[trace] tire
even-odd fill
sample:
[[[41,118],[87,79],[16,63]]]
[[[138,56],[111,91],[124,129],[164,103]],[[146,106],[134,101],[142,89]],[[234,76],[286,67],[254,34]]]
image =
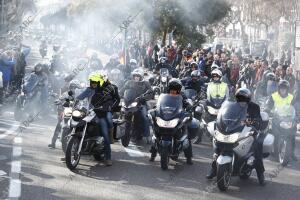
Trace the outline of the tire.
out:
[[[192,145],[190,140],[189,142],[189,147],[188,148],[184,150],[184,154],[187,159],[190,158],[192,158]]]
[[[230,166],[229,164],[226,164],[222,165],[218,165],[217,168],[217,185],[219,189],[219,190],[224,191],[226,191],[228,189],[230,182],[231,177],[230,170]]]
[[[290,139],[283,139],[283,138],[279,140],[278,147],[278,157],[279,163],[283,166],[287,166],[288,162],[289,163],[292,151],[292,144]]]
[[[78,155],[76,155],[79,147],[80,141],[78,137],[71,136],[69,140],[67,145],[66,150],[65,156],[66,162],[67,167],[72,171],[72,170],[76,169],[77,166],[80,160],[80,154]]]
[[[169,159],[169,151],[168,147],[162,147],[161,150],[160,154],[161,160],[160,159],[161,168],[162,170],[166,170],[168,169]]]
[[[124,147],[128,147],[129,143],[130,143],[131,133],[130,127],[129,129],[127,126],[127,124],[125,128],[125,132],[124,136],[121,137],[121,142]]]
[[[66,150],[69,137],[68,138],[69,133],[70,133],[68,129],[63,129],[61,136],[62,149],[65,154],[66,152]]]

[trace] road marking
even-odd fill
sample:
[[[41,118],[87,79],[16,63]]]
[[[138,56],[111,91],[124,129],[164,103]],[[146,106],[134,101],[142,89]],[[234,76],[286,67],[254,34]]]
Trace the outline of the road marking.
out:
[[[20,173],[21,171],[21,161],[12,161],[11,166],[11,173]]]
[[[14,147],[13,148],[13,157],[20,157],[22,154],[22,148],[18,146]]]
[[[10,179],[9,195],[9,198],[14,198],[18,199],[21,195],[21,181],[18,179]]]
[[[127,147],[124,147],[125,151],[132,157],[145,157],[145,154],[138,149],[135,145],[131,144]]]
[[[15,137],[14,139],[14,143],[19,144],[23,143],[22,142],[22,138],[20,137]]]
[[[0,176],[5,176],[7,173],[4,171],[0,170]]]

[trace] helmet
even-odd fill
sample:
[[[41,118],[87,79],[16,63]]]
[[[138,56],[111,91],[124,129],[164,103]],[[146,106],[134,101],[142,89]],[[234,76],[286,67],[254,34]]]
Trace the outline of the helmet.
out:
[[[221,78],[223,74],[222,73],[219,69],[216,69],[212,71],[211,74],[212,77],[217,76],[220,78]]]
[[[159,62],[164,64],[165,63],[166,63],[168,59],[166,58],[168,57],[161,57],[159,61]]]
[[[241,88],[237,90],[235,94],[235,95],[237,102],[250,102],[251,98],[252,95],[250,90],[246,88]]]
[[[135,69],[134,69],[132,73],[131,72],[132,77],[139,76],[140,77],[140,81],[142,81],[144,77],[144,73],[143,69],[139,68]]]
[[[212,71],[220,68],[219,67],[217,64],[213,63],[211,67],[211,69]]]
[[[34,72],[39,73],[41,73],[43,70],[44,65],[41,63],[37,63],[34,67]]]
[[[170,90],[176,90],[178,94],[180,93],[182,88],[182,84],[180,80],[176,78],[172,78],[169,82],[168,88],[168,92],[170,92]]]
[[[53,51],[59,51],[60,49],[60,45],[59,44],[55,44],[54,46],[53,44]]]
[[[69,88],[70,90],[81,89],[81,82],[80,84],[79,80],[72,80],[69,84]]]
[[[278,85],[278,90],[282,89],[286,89],[289,90],[290,86],[289,82],[286,80],[280,80],[279,84]]]
[[[192,70],[191,77],[191,78],[195,78],[199,79],[201,76],[201,72],[198,70],[194,70],[193,72]]]
[[[111,79],[113,79],[115,81],[120,81],[117,79],[121,79],[121,71],[118,69],[113,69],[110,74],[111,75]]]
[[[102,86],[104,84],[105,80],[103,76],[98,72],[94,72],[90,74],[88,79],[89,79],[90,82],[92,83],[92,82],[96,83],[100,86]]]
[[[270,81],[268,80],[275,81],[276,79],[276,75],[274,73],[270,72],[268,73],[267,73],[266,77],[266,81]]]
[[[91,55],[91,59],[96,59],[98,56],[99,55],[95,52]]]
[[[190,66],[193,68],[193,67],[198,68],[198,64],[195,62],[191,62]]]
[[[130,59],[130,64],[134,64],[137,65],[137,61],[134,59]]]

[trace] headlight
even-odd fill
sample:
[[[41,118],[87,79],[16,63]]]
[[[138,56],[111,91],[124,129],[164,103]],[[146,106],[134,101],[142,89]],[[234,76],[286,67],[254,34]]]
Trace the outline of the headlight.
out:
[[[131,103],[129,107],[132,108],[132,107],[136,107],[138,103],[136,102],[132,102],[134,103]]]
[[[218,142],[229,143],[234,143],[238,140],[239,136],[239,133],[234,133],[229,135],[225,135],[218,131],[216,131],[215,138]]]
[[[161,80],[163,82],[167,82],[167,77],[162,77]]]
[[[72,116],[77,118],[81,117],[81,112],[77,110],[75,110],[74,112],[73,110]]]
[[[284,129],[288,129],[292,128],[293,124],[292,122],[281,122],[280,125],[280,127]]]
[[[212,115],[218,115],[219,109],[216,109],[210,106],[208,106],[208,112]]]
[[[64,116],[70,117],[72,114],[72,108],[65,108],[64,111]]]
[[[179,121],[179,118],[174,119],[169,121],[166,121],[160,118],[161,117],[156,117],[156,121],[158,126],[162,128],[175,128],[177,125]]]

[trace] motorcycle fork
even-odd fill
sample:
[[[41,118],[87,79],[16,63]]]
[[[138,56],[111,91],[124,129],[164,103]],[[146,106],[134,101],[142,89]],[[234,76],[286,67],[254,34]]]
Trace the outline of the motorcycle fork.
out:
[[[87,125],[89,123],[86,122],[82,136],[79,147],[77,153],[79,155],[81,151],[84,139],[86,133]]]

